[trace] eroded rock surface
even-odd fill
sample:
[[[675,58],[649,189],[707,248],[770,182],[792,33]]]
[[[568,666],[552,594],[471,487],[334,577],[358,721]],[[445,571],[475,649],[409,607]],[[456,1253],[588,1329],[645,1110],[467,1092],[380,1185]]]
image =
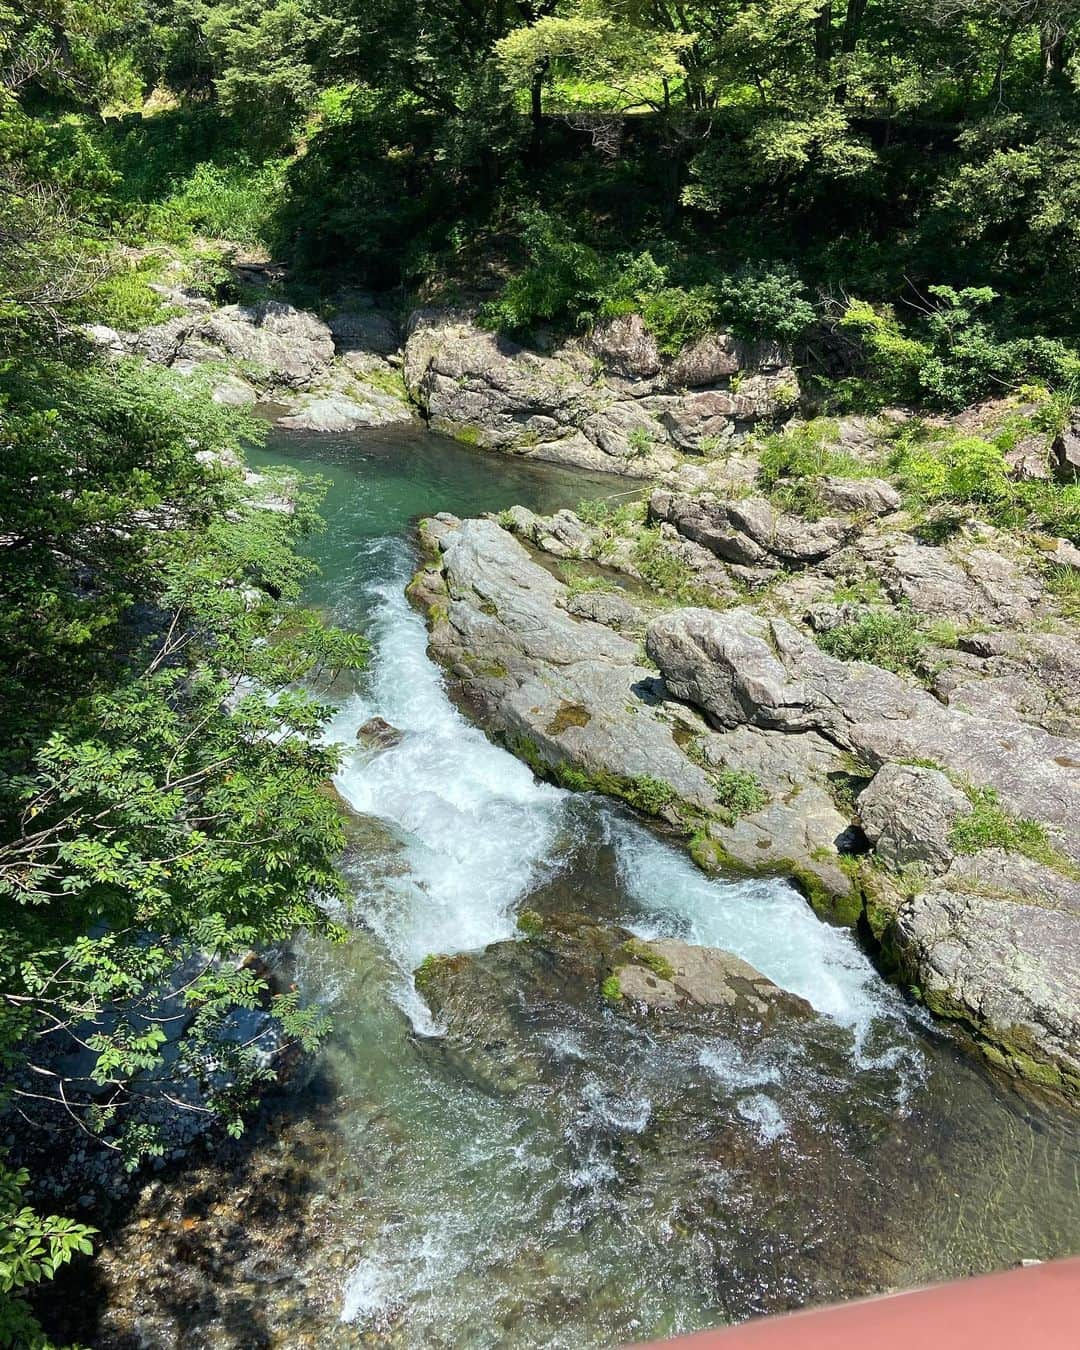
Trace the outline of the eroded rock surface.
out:
[[[635,477],[649,477],[677,466],[679,450],[695,453],[742,437],[749,426],[781,419],[797,394],[797,380],[776,349],[766,346],[748,347],[720,334],[687,348],[670,368],[661,358],[654,339],[637,316],[625,316],[597,330],[582,344],[568,343],[550,356],[531,351],[504,337],[477,329],[465,312],[419,311],[412,316],[403,362],[406,386],[433,429],[516,455]]]

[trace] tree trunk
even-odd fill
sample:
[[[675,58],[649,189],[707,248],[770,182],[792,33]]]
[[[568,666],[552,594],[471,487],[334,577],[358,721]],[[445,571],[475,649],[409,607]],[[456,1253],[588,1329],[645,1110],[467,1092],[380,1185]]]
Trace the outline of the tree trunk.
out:
[[[832,57],[832,25],[833,17],[832,0],[826,0],[814,19],[815,70],[820,80],[827,81],[829,77]]]

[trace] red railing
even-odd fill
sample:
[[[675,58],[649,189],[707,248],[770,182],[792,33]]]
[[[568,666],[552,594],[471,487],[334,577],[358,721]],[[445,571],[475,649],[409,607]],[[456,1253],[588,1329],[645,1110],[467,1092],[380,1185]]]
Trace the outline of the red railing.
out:
[[[654,1343],[656,1350],[1080,1350],[1080,1256],[897,1294],[781,1316],[756,1319],[740,1325]]]

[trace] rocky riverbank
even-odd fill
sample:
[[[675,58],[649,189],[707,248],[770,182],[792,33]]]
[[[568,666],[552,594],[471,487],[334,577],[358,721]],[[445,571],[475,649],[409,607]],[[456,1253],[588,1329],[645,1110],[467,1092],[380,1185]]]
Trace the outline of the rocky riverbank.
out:
[[[822,915],[856,927],[886,970],[938,1014],[963,1024],[991,1064],[1071,1099],[1080,1094],[1080,745],[1080,663],[1076,606],[1080,560],[1075,538],[1076,421],[1048,432],[1038,406],[1007,402],[924,423],[905,412],[833,423],[790,422],[799,386],[780,349],[713,333],[668,358],[633,314],[541,352],[481,330],[467,312],[419,310],[402,320],[365,297],[341,296],[326,320],[276,300],[209,310],[202,301],[143,333],[98,338],[186,373],[210,372],[218,400],[271,403],[282,427],[341,432],[422,415],[434,429],[486,449],[650,482],[647,504],[543,517],[516,508],[497,521],[430,520],[423,531],[431,560],[412,588],[431,619],[432,646],[482,723],[539,771],[572,787],[605,790],[682,830],[701,866],[794,876]],[[986,509],[1019,483],[1041,492],[1042,513],[1018,496],[1014,523]]]
[[[1080,659],[1063,571],[1080,560],[1069,540],[997,528],[974,513],[947,521],[917,509],[885,467],[896,462],[897,422],[813,428],[820,462],[843,453],[849,472],[770,476],[752,447],[669,470],[642,508],[539,517],[517,508],[495,521],[436,517],[422,526],[429,559],[411,589],[429,617],[432,647],[478,720],[543,774],[566,785],[612,793],[681,830],[702,867],[793,875],[822,915],[856,926],[885,969],[937,1014],[964,1025],[992,1065],[1074,1100],[1080,1088],[1080,773]],[[921,433],[940,437],[943,460],[956,431],[944,426]],[[983,410],[988,423],[1016,409]],[[789,444],[811,433],[795,426]]]
[[[281,428],[332,433],[407,422],[419,413],[433,429],[467,443],[526,458],[644,479],[674,468],[685,454],[699,455],[741,440],[752,427],[776,425],[790,414],[800,397],[796,375],[775,343],[744,343],[720,332],[687,344],[675,357],[665,357],[638,315],[614,319],[584,339],[566,341],[545,351],[531,350],[478,327],[471,312],[420,308],[404,314],[378,304],[374,296],[345,291],[328,301],[321,314],[269,297],[215,308],[200,294],[177,284],[163,290],[173,314],[136,333],[93,325],[87,335],[109,351],[133,354],[186,375],[206,376],[216,401],[239,406],[264,404]]]

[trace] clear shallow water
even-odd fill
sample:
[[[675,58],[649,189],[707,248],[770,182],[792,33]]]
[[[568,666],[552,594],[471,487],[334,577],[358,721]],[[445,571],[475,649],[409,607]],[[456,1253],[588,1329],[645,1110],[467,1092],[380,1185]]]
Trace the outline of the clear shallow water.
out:
[[[313,546],[323,570],[310,596],[374,641],[372,669],[341,700],[331,735],[350,746],[360,723],[377,714],[406,733],[400,745],[378,754],[353,749],[336,781],[342,796],[365,821],[348,852],[356,939],[345,948],[305,950],[302,981],[334,1010],[337,1031],[325,1059],[336,1086],[332,1132],[309,1181],[323,1217],[295,1262],[308,1294],[268,1309],[278,1345],[395,1343],[406,1346],[600,1346],[714,1323],[767,1309],[1059,1254],[1080,1247],[1077,1158],[1072,1123],[996,1088],[884,986],[847,933],[819,923],[802,898],[782,882],[721,882],[704,877],[678,849],[611,805],[536,782],[526,767],[492,744],[451,705],[403,589],[414,563],[407,537],[413,518],[442,509],[470,515],[520,502],[545,511],[624,488],[492,458],[416,432],[283,440],[258,458],[326,475],[328,531]],[[749,1048],[702,1037],[674,1045],[576,1016],[529,1027],[532,1070],[514,1084],[487,1079],[446,1049],[409,974],[427,953],[468,951],[514,935],[515,913],[524,906],[599,914],[647,935],[669,935],[734,951],[824,1013],[831,1040],[817,1052],[777,1042]]]

